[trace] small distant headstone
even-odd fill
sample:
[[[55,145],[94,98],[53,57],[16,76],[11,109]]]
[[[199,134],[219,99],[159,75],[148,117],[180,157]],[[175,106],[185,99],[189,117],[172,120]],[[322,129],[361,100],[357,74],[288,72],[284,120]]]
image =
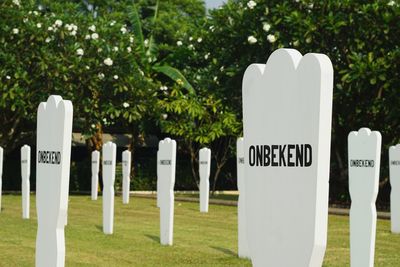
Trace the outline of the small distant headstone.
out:
[[[91,153],[91,171],[92,175],[91,184],[91,199],[93,200],[97,200],[98,194],[98,188],[99,176],[100,156],[100,152],[96,150]]]
[[[158,160],[157,166],[158,164],[157,172],[159,184],[159,194],[160,216],[160,243],[163,245],[173,245],[173,232],[174,210],[174,191],[175,177],[176,155],[176,141],[169,138],[159,141]]]
[[[295,49],[278,49],[271,54],[266,64],[252,64],[246,70],[243,79],[243,121],[245,162],[246,222],[248,243],[253,266],[294,266],[298,267],[313,266],[322,266],[327,238],[330,150],[333,83],[333,70],[331,62],[326,55],[309,53],[303,56]]]
[[[25,145],[21,147],[21,173],[22,181],[21,185],[22,197],[22,218],[25,219],[29,219],[30,215],[30,176],[31,166],[30,168],[31,160],[31,150],[30,146],[26,145]]]
[[[361,128],[358,132],[354,131],[349,134],[348,139],[348,155],[349,177],[349,190],[351,198],[350,221],[350,255],[352,267],[373,267],[374,263],[375,241],[377,216],[375,202],[378,194],[380,165],[381,143],[381,134],[376,131],[371,132],[369,128]]]
[[[209,178],[210,174],[211,158],[211,150],[208,148],[202,148],[199,152],[199,165],[200,187],[200,212],[204,212],[206,213],[208,212],[209,200]]]
[[[41,102],[38,108],[37,125],[36,171],[36,195],[37,217],[38,223],[36,245],[36,267],[63,267],[65,263],[65,241],[64,230],[67,213],[71,147],[72,127],[73,109],[72,104],[69,100],[64,100],[59,96],[51,95],[46,102]]]
[[[103,145],[102,153],[103,159],[102,165],[103,185],[103,232],[106,234],[113,234],[114,210],[114,187],[115,177],[116,155],[116,146],[113,142],[108,142]]]
[[[0,147],[0,212],[1,214],[2,206],[2,180],[3,164],[3,149],[4,148]]]
[[[238,138],[237,141],[237,182],[237,186],[239,191],[238,206],[238,256],[241,258],[250,258],[250,254],[248,246],[246,228],[246,204],[245,200],[246,200],[245,196],[244,165],[244,142],[243,138]]]
[[[391,146],[389,149],[389,164],[390,180],[391,188],[390,201],[391,223],[391,229],[392,233],[400,233],[400,143],[395,146]]]
[[[130,180],[131,160],[131,153],[129,150],[125,150],[122,154],[122,173],[123,177],[122,177],[123,197],[123,204],[127,204],[129,203],[130,185]]]

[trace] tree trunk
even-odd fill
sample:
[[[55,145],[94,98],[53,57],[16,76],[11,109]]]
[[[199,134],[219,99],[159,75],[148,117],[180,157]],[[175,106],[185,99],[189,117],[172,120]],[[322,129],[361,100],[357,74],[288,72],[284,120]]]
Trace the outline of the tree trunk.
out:
[[[198,152],[197,150],[193,148],[193,146],[192,142],[189,141],[188,144],[190,156],[190,160],[191,166],[192,176],[197,187],[199,190],[199,181],[198,166],[198,162],[197,155],[198,157]]]

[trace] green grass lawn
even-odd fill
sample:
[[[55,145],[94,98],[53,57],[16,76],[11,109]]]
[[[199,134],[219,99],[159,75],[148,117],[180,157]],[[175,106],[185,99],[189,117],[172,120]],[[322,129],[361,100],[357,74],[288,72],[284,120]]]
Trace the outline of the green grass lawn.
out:
[[[237,215],[235,207],[211,205],[208,214],[201,214],[198,210],[198,203],[175,202],[174,246],[170,247],[160,246],[159,241],[159,212],[155,205],[155,199],[131,198],[130,205],[122,205],[121,197],[115,197],[115,212],[114,235],[107,236],[102,233],[102,205],[101,198],[97,201],[91,201],[89,196],[71,196],[69,208],[69,224],[66,228],[66,266],[251,266],[250,261],[238,259],[236,255],[237,249]],[[35,197],[31,197],[31,220],[21,220],[21,197],[6,195],[3,199],[3,209],[0,215],[0,266],[34,266],[36,227]],[[348,217],[330,216],[329,221],[328,245],[324,266],[349,266]],[[375,261],[375,266],[400,266],[400,235],[390,234],[390,221],[378,220],[378,226]]]

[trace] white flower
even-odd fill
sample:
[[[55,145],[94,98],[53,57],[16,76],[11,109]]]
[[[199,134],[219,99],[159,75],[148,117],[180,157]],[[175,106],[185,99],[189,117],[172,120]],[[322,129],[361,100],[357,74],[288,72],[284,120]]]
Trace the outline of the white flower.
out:
[[[254,44],[258,41],[257,40],[254,36],[249,36],[247,40],[248,40],[249,44]]]
[[[6,77],[7,80],[10,80],[11,78],[8,74]]]
[[[72,36],[75,36],[77,32],[74,30],[70,32],[71,37]]]
[[[218,77],[216,76],[214,76],[213,81],[216,82],[218,81]]]
[[[221,72],[225,71],[224,70],[224,66],[221,66],[220,69]]]
[[[96,128],[95,124],[91,124],[91,128],[95,129]]]
[[[33,13],[36,17],[39,13],[37,11],[33,11]]]
[[[299,47],[299,40],[297,40],[293,42],[293,46],[297,47],[298,45]]]
[[[311,43],[312,39],[312,37],[307,37],[306,39],[306,43]]]
[[[190,36],[189,41],[192,41],[193,39],[193,37],[191,37]]]
[[[214,32],[215,28],[213,25],[209,27],[209,30],[212,32]]]
[[[28,21],[28,18],[24,18],[23,21],[25,23],[29,22]]]
[[[193,44],[191,44],[187,47],[191,50],[195,49],[194,48]]]
[[[388,6],[394,6],[395,5],[395,1],[393,0],[392,0],[388,2]]]
[[[314,5],[312,4],[314,3],[310,3],[308,6],[309,9],[312,9]]]
[[[41,28],[42,26],[42,24],[41,23],[37,23],[36,27],[37,25],[37,28]]]
[[[203,42],[202,41],[202,38],[198,38],[197,41],[199,43]]]
[[[95,40],[99,38],[99,35],[96,33],[92,33],[91,36],[92,39]]]
[[[76,25],[72,24],[66,24],[65,27],[66,27],[68,31],[75,31],[75,33],[78,29],[78,27]]]
[[[113,47],[113,51],[117,52],[119,50],[118,47]]]
[[[79,49],[78,48],[76,52],[78,56],[83,56],[84,54],[84,50],[80,48]]]
[[[102,73],[99,73],[98,75],[99,79],[102,79],[106,76]]]
[[[263,23],[263,29],[266,33],[267,32],[270,30],[271,26],[271,25],[267,23]]]
[[[112,66],[113,64],[113,62],[111,58],[106,58],[103,62],[104,64],[108,66]]]
[[[124,27],[120,27],[122,28],[120,30],[122,34],[125,34],[127,31],[128,30]]]
[[[147,39],[144,40],[144,45],[147,47],[149,43],[149,40]]]
[[[99,53],[103,51],[102,48],[98,48],[97,52]]]
[[[133,43],[134,41],[134,39],[131,35],[130,39],[130,43]]]
[[[18,0],[14,0],[12,1],[14,5],[19,6],[20,6],[20,1]]]
[[[89,66],[85,66],[86,71],[87,70],[90,70],[90,67]]]
[[[164,114],[166,113],[162,114],[162,117],[165,121],[168,117],[168,114]]]
[[[95,25],[91,25],[88,29],[93,32],[97,31],[96,30],[96,26]]]
[[[265,15],[268,15],[269,13],[269,8],[267,6],[265,9]]]
[[[168,88],[167,86],[161,86],[160,89],[161,91],[165,91],[169,89]]]
[[[127,52],[130,53],[131,53],[132,50],[131,47],[127,47]]]
[[[178,40],[180,41],[177,41],[177,46],[182,46],[183,42],[182,44],[182,41]]]
[[[208,53],[203,57],[207,60],[209,58],[210,54],[211,53]]]
[[[124,101],[123,106],[125,108],[127,108],[131,105],[129,103],[125,102]]]
[[[140,69],[139,70],[140,74],[143,76],[144,76],[144,72]]]
[[[114,26],[116,22],[115,20],[114,20],[110,22],[110,26]]]
[[[267,36],[267,40],[271,43],[273,43],[278,39],[274,36],[276,35],[270,34]]]
[[[85,34],[85,38],[86,40],[91,39],[91,37],[88,33],[86,36]]]
[[[14,28],[12,31],[13,34],[18,34],[19,33],[19,29],[18,28]]]
[[[118,81],[119,77],[118,75],[114,75],[113,77],[116,81],[117,79]]]
[[[51,42],[51,38],[49,37],[48,36],[45,40],[46,44],[47,43]]]
[[[51,26],[49,26],[48,29],[48,31],[54,31],[54,28]]]
[[[64,24],[63,23],[62,21],[58,19],[58,20],[55,21],[54,26],[59,27],[60,27]]]
[[[253,9],[257,4],[257,3],[251,0],[247,3],[247,7],[250,9]]]

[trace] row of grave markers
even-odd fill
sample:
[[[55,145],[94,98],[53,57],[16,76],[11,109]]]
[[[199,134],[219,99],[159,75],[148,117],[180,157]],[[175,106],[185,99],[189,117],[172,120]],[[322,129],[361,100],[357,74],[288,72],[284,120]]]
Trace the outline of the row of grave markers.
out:
[[[238,163],[245,163],[238,167],[240,196],[239,203],[239,240],[247,244],[239,246],[241,256],[250,256],[254,266],[322,266],[326,247],[327,233],[333,76],[333,68],[328,57],[321,54],[307,54],[303,56],[295,49],[277,49],[269,58],[266,64],[253,64],[248,67],[243,78],[243,128],[244,138],[238,141]],[[46,103],[39,104],[37,126],[37,188],[36,193],[38,224],[36,247],[36,266],[64,266],[65,252],[64,227],[67,222],[68,195],[72,126],[72,104],[58,96],[50,96]],[[381,138],[377,132],[362,129],[349,135],[349,184],[352,201],[350,219],[351,260],[352,266],[372,266],[376,221],[376,211],[375,204],[380,161],[379,157]],[[157,172],[159,176],[160,238],[162,244],[172,245],[176,142],[166,138],[159,144]],[[103,231],[112,234],[113,222],[111,218],[113,211],[116,145],[108,142],[103,147],[103,174],[104,178]],[[390,173],[393,190],[391,195],[392,232],[400,231],[396,224],[400,222],[400,183],[400,145],[390,148]],[[200,195],[201,211],[207,211],[208,195],[204,190]],[[211,158],[206,150],[200,154],[200,163]],[[201,188],[208,188],[208,181],[200,180]],[[200,170],[200,178],[210,172],[206,170]]]

